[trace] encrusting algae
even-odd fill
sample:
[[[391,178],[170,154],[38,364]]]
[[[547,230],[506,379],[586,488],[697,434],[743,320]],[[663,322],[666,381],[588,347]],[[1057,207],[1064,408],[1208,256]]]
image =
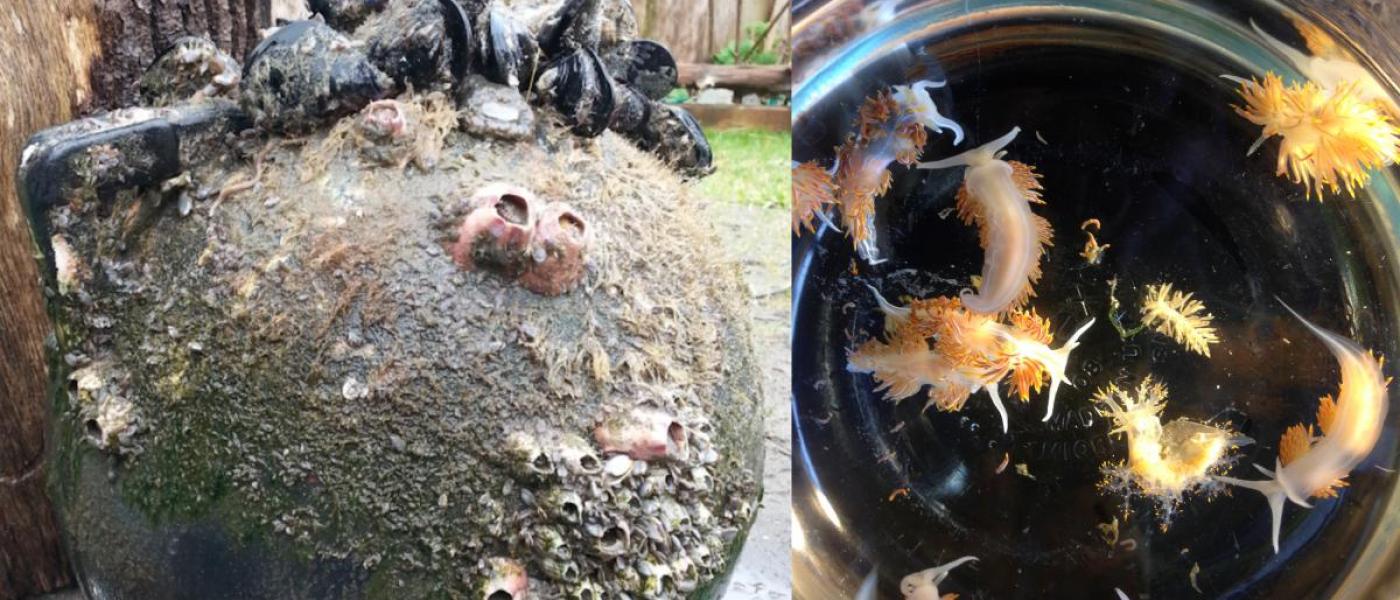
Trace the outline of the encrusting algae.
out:
[[[1251,156],[1268,137],[1280,136],[1282,140],[1277,161],[1276,173],[1304,186],[1310,198],[1315,193],[1321,201],[1325,189],[1337,194],[1343,188],[1354,198],[1356,189],[1369,183],[1369,171],[1400,160],[1400,131],[1387,115],[1383,104],[1364,98],[1356,82],[1339,83],[1334,87],[1324,87],[1312,82],[1285,84],[1278,75],[1269,72],[1260,80],[1223,76],[1240,85],[1239,94],[1245,105],[1234,107],[1238,114],[1264,130],[1248,151]]]
[[[1069,382],[1065,373],[1069,355],[1079,344],[1078,340],[1094,321],[1082,325],[1061,347],[1051,349],[1050,323],[1032,311],[1010,311],[1003,321],[965,309],[957,299],[947,297],[913,300],[907,307],[895,307],[875,292],[885,318],[888,343],[872,338],[851,352],[848,358],[848,371],[873,374],[887,399],[897,401],[915,395],[926,386],[931,386],[928,403],[944,411],[960,411],[970,394],[986,390],[1000,416],[1004,431],[1009,430],[1009,422],[998,387],[1004,379],[1020,401],[1027,402],[1032,392],[1039,392],[1048,378],[1050,382],[1045,420],[1051,418],[1059,385]]]
[[[1143,325],[1171,338],[1191,351],[1210,358],[1209,346],[1220,341],[1212,324],[1214,317],[1205,310],[1205,305],[1191,294],[1173,290],[1170,283],[1148,286],[1140,307],[1143,317]]]
[[[1099,415],[1109,418],[1113,427],[1109,435],[1124,435],[1128,443],[1127,462],[1105,463],[1103,487],[1156,500],[1165,528],[1178,503],[1190,492],[1212,492],[1219,487],[1210,477],[1228,467],[1230,449],[1253,442],[1229,429],[1181,418],[1163,424],[1161,416],[1167,406],[1168,388],[1148,375],[1130,390],[1111,384],[1096,391],[1093,400]]]

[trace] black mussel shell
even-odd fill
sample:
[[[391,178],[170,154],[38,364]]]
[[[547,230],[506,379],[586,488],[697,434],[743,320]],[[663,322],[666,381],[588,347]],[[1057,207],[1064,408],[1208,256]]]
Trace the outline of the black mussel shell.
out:
[[[599,136],[610,124],[616,101],[617,93],[615,87],[599,57],[591,49],[580,49],[555,61],[548,68],[553,72],[541,78],[549,84],[555,108],[560,112],[576,134],[587,137]]]
[[[389,4],[390,0],[309,0],[308,5],[312,13],[321,15],[327,24],[343,32],[351,32],[366,20],[371,14],[381,11]]]
[[[540,29],[538,40],[541,48],[549,58],[559,57],[580,49],[598,50],[601,33],[601,0],[567,0],[558,12],[549,18]]]
[[[314,20],[293,21],[277,29],[265,38],[249,52],[244,62],[244,78],[246,79],[250,67],[255,63],[265,54],[277,48],[294,44],[310,29],[321,24]]]
[[[489,13],[486,38],[481,48],[482,54],[480,61],[483,75],[490,81],[500,84],[513,86],[523,91],[529,86],[538,57],[539,49],[533,37],[525,26],[502,12],[493,9]]]
[[[468,75],[471,67],[471,54],[473,46],[473,13],[466,9],[456,0],[440,0],[449,38],[451,42],[451,53],[450,65],[453,81],[460,85]]]
[[[616,99],[616,104],[610,121],[609,128],[620,133],[627,134],[634,133],[647,124],[650,117],[652,102],[641,93],[627,85],[615,83]]]
[[[649,40],[634,40],[621,43],[609,49],[603,56],[604,62],[617,81],[628,85],[652,100],[661,100],[676,87],[678,79],[678,69],[676,61],[668,49],[659,43]]]
[[[714,173],[712,150],[700,124],[689,112],[677,106],[653,102],[648,123],[629,136],[640,148],[651,152],[670,164],[685,176],[698,178]]]
[[[382,71],[391,77],[400,89],[409,85],[421,90],[447,80],[456,65],[452,64],[455,54],[451,22],[442,0],[397,0],[386,10],[368,21],[357,31],[356,37],[365,41],[367,57]],[[469,30],[463,28],[456,33],[470,35]]]
[[[365,55],[353,48],[349,39],[324,24],[314,21],[301,21],[287,25],[259,44],[250,55],[244,70],[240,103],[259,127],[292,132],[307,131],[338,117],[358,111],[371,101],[384,97],[391,90],[392,80],[374,66]]]

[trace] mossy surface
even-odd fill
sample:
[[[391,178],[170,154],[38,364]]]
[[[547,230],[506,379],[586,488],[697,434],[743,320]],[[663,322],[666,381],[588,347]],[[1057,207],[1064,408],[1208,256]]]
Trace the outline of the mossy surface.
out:
[[[235,557],[256,578],[247,590],[291,590],[291,596],[453,597],[478,591],[490,577],[484,558],[511,557],[525,565],[536,593],[559,598],[585,580],[625,591],[647,584],[639,562],[666,564],[712,552],[720,560],[697,569],[696,596],[708,593],[703,583],[727,569],[757,504],[762,437],[757,376],[749,340],[746,291],[733,264],[723,261],[690,193],[662,164],[610,134],[588,142],[543,124],[537,140],[501,144],[450,132],[432,168],[389,168],[361,160],[359,149],[308,138],[212,143],[186,189],[119,194],[110,202],[84,202],[54,211],[55,232],[69,242],[80,265],[77,288],[52,300],[63,357],[78,370],[104,364],[140,416],[128,446],[100,451],[88,442],[59,376],[55,484],[83,574],[128,595],[181,583],[178,559],[147,554],[169,540],[209,543],[203,555]],[[582,286],[559,297],[538,296],[495,274],[459,270],[444,249],[474,189],[497,180],[522,185],[544,199],[567,202],[589,221],[594,237]],[[564,472],[522,478],[504,449],[510,434],[591,436],[598,420],[639,407],[671,413],[693,433],[690,459],[652,466],[622,483],[639,490],[636,504],[596,475]],[[627,521],[638,534],[626,556],[606,558],[588,551],[597,523]],[[581,523],[565,522],[539,499],[557,489],[576,490],[586,501]],[[693,510],[681,530],[655,532],[655,503],[670,499]],[[570,577],[551,575],[556,559],[577,565]],[[218,189],[255,179],[252,189],[220,196]],[[659,582],[664,593],[678,594],[675,578]],[[181,216],[180,193],[192,199],[190,214]],[[703,488],[690,479],[699,472],[712,478]],[[541,546],[557,536],[565,548]]]

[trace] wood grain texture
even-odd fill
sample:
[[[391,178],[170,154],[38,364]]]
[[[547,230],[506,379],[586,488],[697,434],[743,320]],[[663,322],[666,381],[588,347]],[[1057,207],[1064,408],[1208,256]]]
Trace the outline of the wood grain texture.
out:
[[[21,598],[70,585],[72,579],[62,550],[57,520],[47,497],[44,466],[47,425],[47,374],[43,342],[49,331],[29,229],[17,195],[15,178],[24,142],[37,131],[72,119],[89,111],[135,102],[137,79],[156,54],[185,33],[207,34],[240,57],[258,38],[256,28],[267,24],[269,0],[10,0],[0,7],[0,46],[5,75],[0,78],[0,600]]]
[[[709,62],[715,53],[735,40],[736,32],[752,24],[766,22],[775,15],[779,17],[764,46],[770,49],[783,46],[787,41],[790,20],[786,10],[779,13],[783,0],[632,0],[642,37],[655,40],[667,46],[678,62]]]

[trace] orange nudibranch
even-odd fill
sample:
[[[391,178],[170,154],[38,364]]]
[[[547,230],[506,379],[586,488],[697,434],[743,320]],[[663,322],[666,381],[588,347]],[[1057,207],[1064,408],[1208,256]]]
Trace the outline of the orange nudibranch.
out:
[[[1285,305],[1292,314],[1327,347],[1339,364],[1342,378],[1335,401],[1326,396],[1319,409],[1318,418],[1322,434],[1319,438],[1311,437],[1311,428],[1290,428],[1281,441],[1279,458],[1273,471],[1257,465],[1257,469],[1272,479],[1251,481],[1219,476],[1220,481],[1258,491],[1267,498],[1272,514],[1272,539],[1275,552],[1279,550],[1279,538],[1285,498],[1303,507],[1309,507],[1307,500],[1310,496],[1326,497],[1334,494],[1339,482],[1369,454],[1377,442],[1388,410],[1387,387],[1390,381],[1382,373],[1383,362],[1350,339],[1316,326]]]
[[[1030,203],[1041,203],[1039,177],[1029,165],[1001,160],[1002,151],[1021,131],[1018,126],[996,140],[951,158],[918,164],[918,168],[931,169],[967,166],[962,187],[958,195],[958,212],[965,222],[979,225],[979,235],[984,254],[980,286],[976,292],[967,289],[961,295],[962,303],[976,313],[998,314],[1023,306],[1034,294],[1033,286],[1041,277],[1040,262],[1047,247],[1053,245],[1051,226],[1047,220],[1031,211]]]
[[[943,87],[944,82],[919,81],[907,86],[894,85],[891,92],[880,92],[866,99],[861,108],[854,132],[838,150],[835,178],[836,202],[840,207],[844,229],[861,255],[872,264],[880,262],[875,230],[875,203],[888,189],[891,182],[890,164],[894,162],[910,166],[917,161],[927,140],[927,128],[940,133],[946,128],[954,133],[955,144],[961,142],[964,133],[957,123],[940,115],[926,89]]]
[[[997,386],[1009,377],[1011,390],[1025,403],[1033,391],[1039,391],[1047,378],[1050,383],[1045,421],[1051,418],[1059,385],[1068,382],[1066,371],[1068,359],[1084,332],[1095,322],[1091,319],[1058,348],[1051,348],[1050,324],[1033,311],[1012,311],[1005,322],[966,310],[956,299],[944,297],[916,300],[903,308],[890,304],[872,288],[886,318],[888,343],[872,338],[853,350],[848,357],[848,371],[873,374],[886,398],[896,401],[915,395],[925,387],[930,387],[929,404],[947,412],[960,410],[970,395],[986,389],[1001,419],[1004,431],[1009,429],[1009,420]]]
[[[1325,189],[1337,193],[1343,188],[1354,197],[1356,188],[1368,184],[1370,176],[1368,171],[1400,160],[1400,130],[1390,119],[1381,103],[1364,99],[1354,81],[1327,88],[1313,82],[1285,84],[1278,75],[1270,72],[1261,80],[1247,80],[1227,75],[1223,77],[1240,85],[1239,93],[1245,105],[1234,107],[1240,116],[1263,128],[1260,136],[1246,153],[1251,156],[1268,137],[1280,136],[1282,140],[1276,165],[1276,173],[1304,186],[1310,198],[1315,192],[1321,201]]]
[[[825,213],[826,207],[835,203],[835,186],[832,174],[814,161],[794,164],[792,171],[792,229],[794,234],[800,236],[804,231],[809,232],[815,231],[815,219],[827,220]]]

